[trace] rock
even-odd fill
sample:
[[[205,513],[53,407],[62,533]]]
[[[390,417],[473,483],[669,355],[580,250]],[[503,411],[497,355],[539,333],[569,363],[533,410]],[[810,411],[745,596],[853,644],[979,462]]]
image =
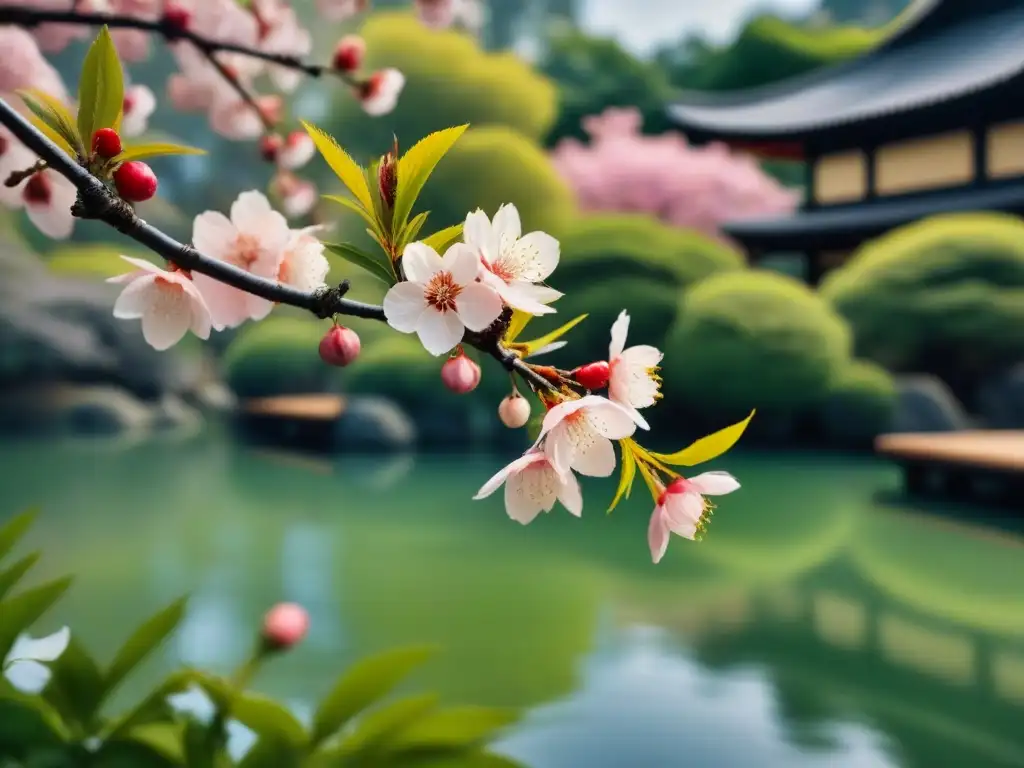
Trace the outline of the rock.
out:
[[[209,381],[200,384],[192,391],[186,394],[187,402],[201,410],[218,413],[232,413],[238,409],[238,400],[235,394],[223,383],[216,381]]]
[[[897,399],[892,428],[893,432],[941,432],[962,430],[971,428],[972,424],[967,413],[946,384],[936,377],[929,375],[911,375],[896,378]]]
[[[1024,362],[1020,362],[1005,372],[982,383],[978,392],[978,413],[988,427],[999,429],[1024,429]]]
[[[148,430],[153,425],[153,409],[126,391],[108,386],[64,387],[51,390],[41,401],[44,406],[42,413],[51,415],[48,420],[50,429],[66,435],[102,435],[107,436]]]
[[[408,450],[415,445],[417,438],[415,425],[405,412],[393,402],[385,398],[368,396],[350,398],[344,411],[335,424],[334,433],[334,442],[337,449],[354,452],[383,452]]]
[[[203,417],[195,408],[187,404],[181,397],[171,394],[166,394],[153,408],[151,413],[153,429],[164,430],[186,431],[191,434],[197,432],[203,427]]]

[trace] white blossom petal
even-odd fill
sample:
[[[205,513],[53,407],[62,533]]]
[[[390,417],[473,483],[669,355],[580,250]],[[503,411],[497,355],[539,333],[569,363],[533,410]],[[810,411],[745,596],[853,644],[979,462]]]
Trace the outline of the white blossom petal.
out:
[[[490,496],[503,484],[509,476],[520,472],[526,467],[535,462],[545,460],[543,456],[536,452],[530,452],[523,455],[504,467],[484,484],[473,498],[475,500],[480,500]]]
[[[537,231],[529,233],[514,243],[508,251],[503,251],[502,261],[507,261],[513,266],[511,270],[517,278],[531,283],[543,281],[557,268],[560,253],[559,242],[547,233]]]
[[[464,286],[475,281],[479,271],[479,259],[472,248],[463,243],[455,243],[448,248],[442,260],[443,269],[451,273],[453,281],[457,284]]]
[[[616,465],[616,458],[612,441],[589,432],[584,439],[574,445],[574,452],[570,464],[571,468],[583,475],[594,477],[608,477],[614,472]]]
[[[125,287],[116,300],[113,309],[113,316],[118,319],[132,320],[141,318],[149,308],[150,294],[154,287],[156,275],[147,274],[139,277]]]
[[[529,466],[522,471],[509,477],[505,485],[505,500],[506,510],[509,517],[524,525],[532,522],[541,511],[549,512],[553,507],[562,484],[556,472],[545,462],[538,462]]]
[[[650,520],[648,531],[648,540],[653,562],[656,564],[660,562],[666,552],[670,537],[670,532],[663,507],[659,506],[655,508]]]
[[[193,233],[192,238],[193,244],[198,251],[207,256],[225,261],[234,248],[235,242],[238,236],[238,231],[234,224],[224,215],[215,211],[207,211],[196,216],[193,223]]]
[[[722,495],[734,492],[740,488],[739,482],[729,473],[721,471],[712,471],[697,475],[689,480],[690,485],[698,492],[705,495]]]
[[[383,310],[387,321],[390,326],[401,333],[414,333],[427,306],[423,286],[417,283],[407,282],[400,282],[390,288],[384,298],[383,303]]]
[[[506,253],[522,235],[521,219],[515,204],[509,203],[500,206],[494,216],[492,223],[492,229],[497,240],[498,253]]]
[[[516,281],[512,283],[507,283],[491,275],[491,279],[487,279],[487,283],[492,286],[509,306],[535,316],[539,315],[555,313],[556,310],[546,305],[539,300],[540,290],[547,290],[542,286],[536,286],[529,283]]]
[[[445,268],[441,258],[434,249],[422,242],[414,242],[405,246],[402,257],[402,268],[407,280],[411,282],[424,284],[428,283],[432,276]]]
[[[42,692],[51,678],[51,671],[44,665],[32,660],[14,661],[5,669],[4,674],[10,684],[20,692],[32,695]]]
[[[441,312],[432,307],[428,307],[420,316],[416,329],[417,334],[425,349],[434,356],[440,356],[452,350],[464,337],[465,327],[462,321],[455,312]]]
[[[463,233],[464,242],[474,249],[476,253],[489,263],[493,263],[500,254],[499,241],[490,220],[482,210],[478,209],[468,214],[464,224]]]
[[[147,343],[158,351],[163,351],[173,346],[183,338],[192,324],[192,308],[190,298],[180,286],[169,286],[162,288],[153,287],[147,294],[151,297],[150,303],[142,317],[142,332]]]
[[[558,499],[569,513],[577,517],[582,517],[583,501],[581,489],[577,478],[572,473],[567,473],[560,477],[560,488],[558,494]]]
[[[503,309],[503,304],[499,295],[490,287],[482,283],[471,283],[464,286],[456,300],[456,304],[458,315],[466,327],[473,331],[482,331],[489,327],[500,315]]]
[[[70,629],[66,626],[50,635],[35,639],[25,634],[19,635],[8,654],[9,660],[29,660],[43,662],[54,662],[66,651],[70,641]]]
[[[613,360],[621,355],[624,349],[627,337],[630,319],[626,310],[622,310],[611,328],[611,340],[609,348],[609,361]]]

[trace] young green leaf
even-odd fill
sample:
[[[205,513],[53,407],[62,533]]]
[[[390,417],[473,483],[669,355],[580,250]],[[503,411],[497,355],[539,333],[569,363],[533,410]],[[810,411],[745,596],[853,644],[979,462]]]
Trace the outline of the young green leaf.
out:
[[[29,752],[38,753],[48,747],[58,747],[70,739],[70,735],[58,712],[37,696],[28,696],[17,691],[0,676],[0,754],[7,756],[24,757]]]
[[[453,754],[443,752],[438,754],[428,753],[420,755],[397,755],[394,759],[374,762],[374,768],[526,768],[523,764],[504,756],[485,751],[472,751]]]
[[[170,740],[175,730],[180,733],[184,727],[180,726],[164,726],[170,729],[170,733],[157,731],[141,734],[139,739],[125,740],[105,743],[100,746],[97,752],[91,755],[89,765],[98,768],[128,768],[136,766],[145,766],[145,768],[180,768],[183,763],[184,750],[179,735],[177,744],[178,750],[174,753],[175,745]],[[170,757],[169,751],[182,757]],[[199,763],[186,763],[190,765],[202,765]]]
[[[550,345],[566,334],[573,328],[587,318],[588,314],[583,314],[571,320],[554,330],[542,336],[527,342],[515,342],[514,346],[523,353],[524,358],[534,354],[545,347]]]
[[[38,508],[30,508],[18,514],[5,523],[0,529],[0,560],[7,555],[32,526],[39,512]]]
[[[118,652],[104,676],[104,697],[114,689],[148,656],[162,644],[176,629],[183,618],[188,598],[181,598],[162,610],[139,626]]]
[[[76,637],[72,636],[67,648],[61,656],[49,665],[52,675],[51,680],[43,694],[44,698],[59,711],[67,723],[76,723],[85,729],[91,729],[103,696],[104,686],[103,676],[98,665]]]
[[[743,434],[756,411],[752,410],[750,414],[742,421],[699,439],[686,448],[671,454],[650,453],[657,460],[673,466],[692,466],[709,461],[723,454],[733,447]]]
[[[390,287],[396,283],[397,279],[391,266],[390,262],[386,264],[379,259],[370,254],[366,253],[355,246],[347,243],[325,243],[325,247],[332,253],[354,265],[364,270]]]
[[[619,503],[623,497],[628,497],[634,480],[637,466],[637,462],[628,440],[619,441],[621,453],[621,471],[620,480],[614,497],[607,511],[610,514]]]
[[[22,592],[5,600],[0,607],[0,659],[6,658],[17,637],[24,632],[59,600],[71,585],[72,581],[71,577],[64,577]]]
[[[272,739],[286,742],[294,746],[305,745],[308,737],[302,724],[282,705],[270,698],[251,692],[245,692],[233,698],[230,715],[261,737],[266,736]]]
[[[512,317],[507,331],[503,340],[507,343],[515,342],[534,316],[521,310],[513,310]]]
[[[193,674],[186,670],[180,670],[173,673],[146,695],[134,708],[114,719],[107,722],[99,736],[103,741],[117,739],[139,726],[169,720],[172,712],[166,698],[185,691],[193,681]]]
[[[123,71],[116,49],[107,27],[103,26],[87,52],[82,65],[79,86],[78,132],[84,142],[91,143],[93,134],[97,129],[109,127],[119,131],[123,108],[124,92]]]
[[[335,174],[367,212],[371,212],[373,208],[370,192],[363,169],[337,143],[330,135],[310,123],[301,120],[303,126],[314,142],[318,150]]]
[[[124,736],[122,741],[147,748],[160,757],[178,766],[186,760],[182,743],[183,725],[178,723],[152,723],[136,727]],[[147,763],[134,763],[141,765],[151,765]]]
[[[422,241],[441,255],[462,236],[463,228],[463,224],[459,223],[438,231],[429,236]]]
[[[245,755],[237,765],[237,768],[289,768],[300,765],[306,768],[312,763],[301,761],[300,751],[294,744],[263,735],[261,735],[258,741]]]
[[[125,148],[120,154],[113,158],[113,162],[121,163],[131,160],[139,160],[152,157],[171,155],[205,155],[207,150],[167,143],[154,143],[150,144],[140,144]]]
[[[40,127],[45,126],[44,131],[59,147],[73,157],[85,154],[83,142],[78,132],[74,118],[66,107],[59,100],[36,88],[17,92],[33,115],[32,123]]]
[[[335,733],[351,719],[387,694],[413,670],[434,655],[434,649],[415,647],[389,651],[358,661],[339,677],[333,688],[321,703],[315,716],[312,739],[313,745],[318,744]]]
[[[38,560],[40,556],[40,552],[34,552],[29,554],[6,569],[0,572],[0,601],[15,586],[34,565]]]
[[[440,161],[469,126],[467,124],[438,131],[423,138],[399,159],[398,170],[398,185],[393,215],[394,229],[399,232],[405,225],[415,203],[427,180]]]
[[[355,725],[354,730],[343,738],[338,750],[350,760],[341,764],[376,763],[375,757],[388,749],[392,738],[432,711],[437,706],[438,698],[435,694],[421,694],[402,698],[373,710],[360,718]]]
[[[417,720],[389,741],[388,752],[438,750],[461,751],[480,746],[494,737],[497,732],[515,722],[517,715],[514,711],[486,707],[460,706],[434,711]]]
[[[398,240],[401,249],[407,244],[415,241],[428,217],[429,212],[421,212],[411,219],[402,232]]]

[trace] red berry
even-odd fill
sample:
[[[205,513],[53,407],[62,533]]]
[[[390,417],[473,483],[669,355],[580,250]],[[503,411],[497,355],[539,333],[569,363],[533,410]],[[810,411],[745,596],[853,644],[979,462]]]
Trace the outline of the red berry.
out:
[[[122,145],[121,140],[117,132],[111,128],[100,128],[94,132],[92,140],[92,148],[95,153],[101,157],[109,159],[121,153],[122,149]]]
[[[357,71],[361,67],[366,51],[366,43],[361,37],[354,35],[349,35],[342,38],[336,46],[332,62],[334,68],[339,71],[349,73]]]
[[[192,19],[192,14],[188,9],[175,3],[171,2],[165,6],[163,17],[163,22],[168,26],[177,30],[185,30]]]
[[[260,141],[260,153],[264,160],[271,163],[276,161],[279,151],[283,148],[284,141],[279,134],[266,134]]]
[[[344,367],[354,361],[358,356],[361,350],[361,343],[358,335],[352,330],[340,325],[334,325],[320,341],[318,352],[322,360],[331,365]]]
[[[139,202],[148,200],[154,196],[157,190],[158,182],[156,175],[146,163],[139,161],[130,161],[122,164],[113,174],[114,183],[119,195],[124,199],[133,202]]]
[[[572,372],[573,378],[581,385],[588,390],[596,390],[604,388],[608,383],[610,375],[610,367],[607,361],[598,361],[579,367]]]

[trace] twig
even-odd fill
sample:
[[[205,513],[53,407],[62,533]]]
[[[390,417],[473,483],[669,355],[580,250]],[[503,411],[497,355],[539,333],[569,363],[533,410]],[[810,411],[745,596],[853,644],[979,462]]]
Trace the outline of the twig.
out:
[[[133,208],[38,130],[4,100],[0,98],[0,122],[52,169],[69,180],[78,190],[78,198],[72,210],[76,217],[102,221],[178,267],[191,272],[199,272],[233,287],[268,300],[306,310],[323,319],[339,315],[386,321],[382,306],[347,299],[348,282],[344,281],[337,287],[306,291],[260,277],[222,261],[203,255],[193,247],[182,243],[138,217]],[[501,344],[501,333],[467,335],[466,343],[495,358],[509,371],[520,375],[535,388],[558,391],[555,386]]]
[[[274,130],[275,125],[258,103],[256,98],[242,82],[237,75],[219,60],[215,52],[201,47],[200,50],[208,61],[229,84],[248,107],[256,113],[265,131],[269,133]]]

